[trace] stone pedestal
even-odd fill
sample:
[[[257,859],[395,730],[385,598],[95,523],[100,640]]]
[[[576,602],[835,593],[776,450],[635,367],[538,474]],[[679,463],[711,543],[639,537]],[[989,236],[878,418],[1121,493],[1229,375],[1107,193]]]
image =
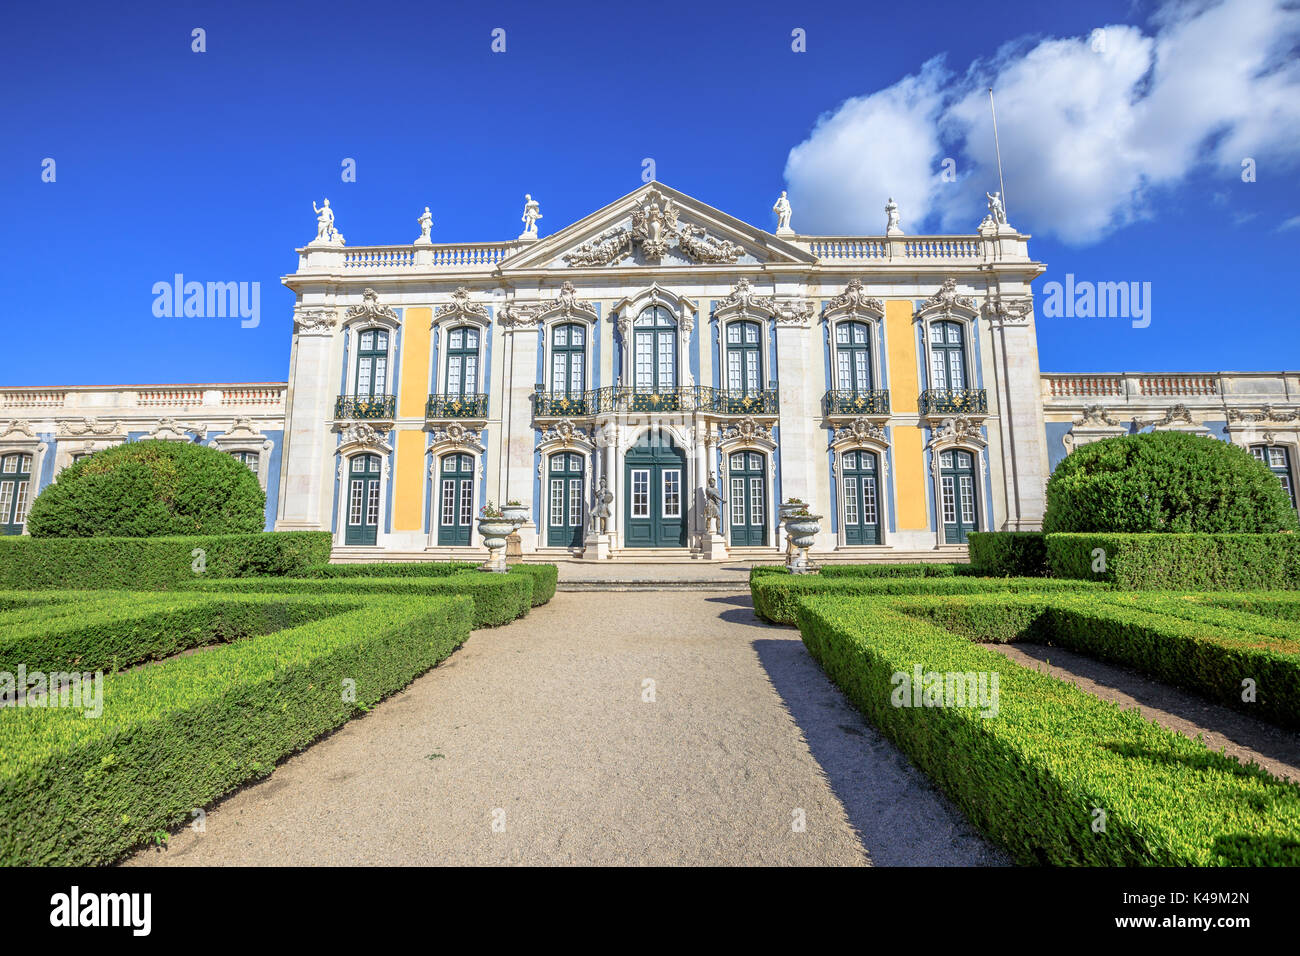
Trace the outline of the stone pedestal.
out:
[[[703,558],[711,560],[725,560],[729,558],[729,552],[725,540],[721,534],[714,531],[703,535],[701,553]]]
[[[589,534],[584,541],[584,551],[582,556],[583,560],[610,560],[610,554],[612,535],[605,533]]]
[[[506,543],[505,556],[508,564],[518,563],[522,558],[523,553],[522,546],[522,541],[519,532],[517,531],[506,537]]]

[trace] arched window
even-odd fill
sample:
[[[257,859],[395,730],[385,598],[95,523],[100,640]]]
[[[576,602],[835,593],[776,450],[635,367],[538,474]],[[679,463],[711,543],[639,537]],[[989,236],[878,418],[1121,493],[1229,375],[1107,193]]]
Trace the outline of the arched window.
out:
[[[460,327],[449,330],[448,339],[445,390],[448,396],[472,396],[479,393],[479,330],[472,327]]]
[[[552,362],[551,391],[556,394],[579,398],[585,389],[585,356],[586,332],[585,327],[579,324],[563,324],[555,327],[552,336]]]
[[[750,321],[733,321],[727,325],[727,389],[733,393],[750,394],[762,391],[762,382],[761,329],[758,323]]]
[[[1278,478],[1289,498],[1294,509],[1297,505],[1291,470],[1290,455],[1285,447],[1274,445],[1257,445],[1251,447],[1251,452],[1257,459],[1266,464],[1269,468]]]
[[[948,321],[934,322],[930,327],[931,370],[931,389],[958,391],[966,389],[966,359],[964,345],[964,329],[960,323]]]
[[[677,387],[677,324],[669,310],[661,306],[652,306],[642,311],[634,323],[634,362],[635,391],[645,393],[663,394]]]
[[[388,331],[373,329],[362,332],[359,337],[358,347],[356,381],[356,396],[362,399],[386,396],[388,386],[387,370],[388,352]]]
[[[941,504],[945,538],[946,543],[965,543],[969,533],[977,530],[978,518],[978,504],[975,491],[975,458],[972,453],[956,449],[940,453]]]
[[[17,535],[22,533],[31,498],[30,494],[32,455],[24,453],[15,453],[0,457],[0,535]]]
[[[843,321],[836,324],[836,388],[843,392],[860,393],[872,391],[872,367],[870,337],[870,327],[865,323],[854,321]]]
[[[347,508],[345,534],[345,545],[376,545],[380,506],[380,483],[382,471],[381,457],[371,454],[359,454],[350,459],[348,473]]]

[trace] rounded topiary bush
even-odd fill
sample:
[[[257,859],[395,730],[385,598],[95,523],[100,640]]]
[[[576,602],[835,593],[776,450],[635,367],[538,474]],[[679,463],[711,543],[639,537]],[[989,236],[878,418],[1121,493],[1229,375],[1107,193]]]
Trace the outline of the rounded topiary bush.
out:
[[[64,469],[34,500],[27,520],[32,537],[72,537],[105,536],[146,537],[173,535],[254,533],[263,531],[265,496],[253,471],[229,454],[207,447],[186,442],[146,440],[104,449]]]
[[[1248,451],[1221,440],[1176,432],[1158,432],[1105,439],[1079,448],[1061,461],[1048,482],[1044,532],[1210,533],[1263,533],[1297,529],[1297,515],[1277,477]]]

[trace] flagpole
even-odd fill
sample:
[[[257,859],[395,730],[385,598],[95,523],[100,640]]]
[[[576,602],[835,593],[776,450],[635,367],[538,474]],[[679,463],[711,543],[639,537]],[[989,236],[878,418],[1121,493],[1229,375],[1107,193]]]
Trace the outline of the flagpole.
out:
[[[1002,167],[995,109],[993,87],[988,88],[995,141],[995,145],[1001,194],[1003,213],[1010,220],[1007,211],[1007,200],[1005,186],[1003,179]]]

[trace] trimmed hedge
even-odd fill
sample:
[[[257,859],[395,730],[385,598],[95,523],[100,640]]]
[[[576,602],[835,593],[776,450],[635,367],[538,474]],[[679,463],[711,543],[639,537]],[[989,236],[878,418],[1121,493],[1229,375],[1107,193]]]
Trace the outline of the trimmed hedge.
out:
[[[26,536],[0,537],[0,589],[88,589],[127,588],[142,590],[181,586],[201,577],[231,578],[258,575],[294,575],[327,560],[332,546],[329,532],[267,532],[255,534],[144,538],[33,538]],[[195,548],[204,551],[205,570],[201,575],[193,570]]]
[[[944,600],[897,602],[894,606],[903,613],[918,616],[974,641],[1007,643],[1022,639],[1063,647],[1098,660],[1117,663],[1255,717],[1289,727],[1300,727],[1300,639],[1270,621],[1232,612],[1206,608],[1201,621],[1173,615],[1179,599],[1144,594],[1132,597],[1152,610],[1126,604],[1111,593],[1081,595],[986,595]],[[1243,702],[1243,680],[1253,681],[1257,700]],[[1186,613],[1195,614],[1198,609],[1183,606]]]
[[[553,564],[529,564],[521,563],[510,567],[510,573],[526,575],[532,578],[533,585],[532,598],[532,606],[537,607],[548,603],[555,595],[558,582],[558,566]]]
[[[894,609],[889,600],[823,596],[800,599],[797,615],[804,642],[826,672],[876,727],[905,752],[979,829],[1008,850],[1017,862],[1030,865],[1300,865],[1300,786],[1278,780],[1254,765],[1243,765],[1192,740],[1072,686]],[[976,708],[894,706],[895,674],[912,674],[915,666],[936,673],[990,672],[999,674],[997,717],[985,718]],[[1093,832],[1096,808],[1105,810],[1105,830]]]
[[[951,563],[905,563],[901,564],[823,564],[818,573],[825,578],[917,578],[950,577],[973,574],[970,565]]]
[[[971,566],[981,574],[993,576],[1045,576],[1047,572],[1047,558],[1045,537],[1042,532],[976,532],[969,535],[969,552]]]
[[[89,606],[84,600],[71,609],[76,612],[52,617],[49,606],[40,607],[40,614],[0,615],[0,672],[15,673],[21,664],[29,671],[113,671],[146,661],[162,659],[191,648],[271,633],[355,608],[358,602],[330,602],[277,595],[206,595],[186,593],[141,594],[118,592],[105,594]]]
[[[6,712],[0,723],[0,865],[97,865],[109,863],[162,830],[190,821],[192,813],[243,784],[271,773],[276,762],[381,701],[451,654],[470,634],[472,610],[469,599],[412,594],[396,599],[357,597],[360,608],[316,622],[104,678],[102,717],[90,720],[72,708],[19,708]],[[355,702],[345,699],[346,681],[354,682]]]
[[[1047,562],[1052,577],[1107,581],[1124,590],[1229,590],[1252,591],[1300,588],[1300,534],[1103,534],[1047,534]],[[1093,572],[1094,563],[1104,556],[1104,571]]]
[[[417,561],[413,562],[381,562],[314,565],[305,569],[297,576],[309,578],[338,578],[371,577],[393,578],[406,577],[442,577],[476,569],[479,565],[469,562],[438,561],[434,562]]]
[[[528,574],[474,572],[441,577],[374,578],[369,577],[304,579],[292,578],[247,578],[190,582],[189,589],[206,592],[273,593],[329,595],[396,594],[401,595],[466,595],[472,599],[474,607],[473,624],[475,628],[503,625],[527,614],[532,605],[533,577]]]
[[[1041,578],[987,578],[965,577],[911,578],[825,578],[817,574],[781,576],[764,576],[750,583],[754,609],[761,618],[777,624],[795,624],[795,603],[804,596],[821,594],[844,595],[900,595],[915,594],[928,595],[969,594],[993,592],[1016,592],[1081,591],[1105,586],[1076,581],[1057,581]]]
[[[1277,478],[1247,450],[1225,441],[1173,431],[1108,438],[1076,449],[1057,466],[1047,484],[1044,532],[1180,533],[1267,533],[1300,529],[1296,511]]]
[[[210,447],[188,442],[142,440],[104,449],[63,469],[54,482],[43,489],[33,502],[28,518],[29,533],[38,539],[99,536],[146,537],[173,535],[255,534],[264,530],[266,497],[254,472],[230,455]]]

